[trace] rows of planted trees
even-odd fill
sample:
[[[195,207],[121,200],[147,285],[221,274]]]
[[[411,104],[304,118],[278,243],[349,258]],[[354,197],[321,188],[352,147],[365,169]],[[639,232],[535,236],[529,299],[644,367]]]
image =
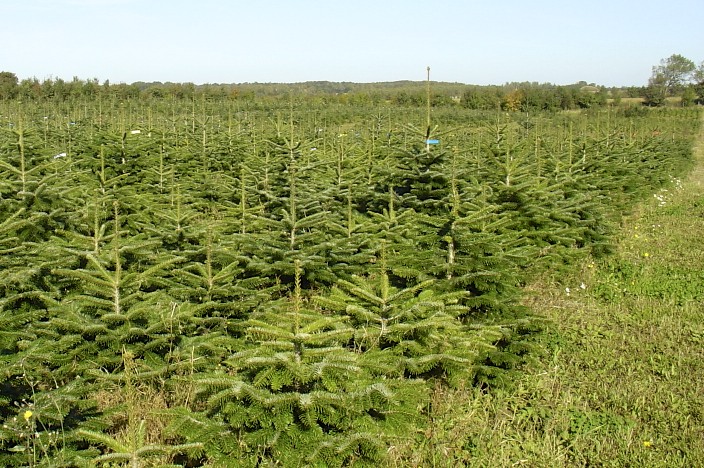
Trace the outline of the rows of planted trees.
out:
[[[489,387],[509,377],[530,351],[535,322],[519,304],[520,288],[534,271],[563,268],[582,255],[608,253],[610,227],[632,204],[683,173],[691,163],[691,137],[698,123],[697,110],[659,110],[632,117],[607,109],[591,114],[521,114],[437,109],[429,118],[419,109],[294,106],[257,110],[236,107],[232,101],[103,100],[79,102],[0,103],[0,460],[2,466],[155,466],[335,465],[378,463],[392,444],[422,438],[432,390],[461,382]]]

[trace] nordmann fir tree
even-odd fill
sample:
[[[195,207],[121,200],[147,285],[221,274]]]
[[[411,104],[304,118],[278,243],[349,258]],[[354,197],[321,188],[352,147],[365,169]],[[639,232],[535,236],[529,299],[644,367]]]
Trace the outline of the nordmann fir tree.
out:
[[[311,164],[324,169],[315,185],[322,207],[327,213],[322,227],[328,236],[325,246],[326,261],[336,277],[347,278],[352,274],[362,274],[375,254],[373,246],[377,243],[368,234],[371,230],[371,221],[365,210],[369,192],[368,183],[364,171],[368,155],[359,142],[349,143],[349,139],[343,134],[337,134],[322,148],[310,153],[316,157]]]
[[[491,190],[488,201],[497,208],[499,215],[512,221],[511,229],[518,233],[525,246],[535,248],[539,258],[543,263],[550,262],[544,257],[554,255],[563,255],[564,248],[574,250],[583,232],[583,228],[567,203],[559,203],[565,197],[560,184],[550,183],[550,174],[544,163],[536,158],[536,154],[526,149],[531,142],[522,136],[521,128],[514,121],[503,124],[498,123],[492,130],[492,138],[487,138],[487,145],[484,149],[487,161],[482,175],[484,182]],[[539,172],[541,177],[535,177]]]
[[[115,445],[106,444],[112,434],[119,433],[126,424],[126,431],[135,433],[145,422],[134,419],[122,420],[122,410],[125,400],[128,404],[135,390],[122,384],[129,380],[140,386],[140,390],[161,388],[180,371],[174,350],[181,343],[180,329],[174,326],[174,319],[187,323],[189,317],[175,316],[175,301],[160,289],[168,284],[167,271],[184,258],[166,254],[156,255],[153,250],[157,243],[138,236],[131,236],[116,200],[112,204],[112,213],[99,212],[104,203],[96,196],[93,236],[83,239],[74,235],[65,238],[54,246],[69,256],[55,263],[51,272],[63,292],[63,299],[51,308],[49,320],[39,326],[39,346],[43,349],[60,350],[60,354],[47,360],[55,376],[75,382],[83,392],[71,394],[77,406],[85,409],[75,412],[72,427],[64,424],[71,437],[92,441],[105,448],[115,450]],[[111,394],[110,402],[96,408],[88,397],[103,392]],[[110,216],[110,234],[106,235],[106,224],[99,221]],[[97,409],[103,414],[102,420],[95,418]],[[92,418],[89,424],[83,420],[88,413]],[[57,389],[71,389],[71,384],[61,386]],[[130,355],[128,370],[125,358]]]
[[[397,372],[399,360],[390,355],[381,356],[378,352],[360,353],[348,346],[355,332],[348,324],[345,315],[331,314],[310,305],[301,288],[301,266],[295,262],[294,288],[288,297],[262,306],[245,324],[248,345],[228,358],[220,372],[199,376],[196,381],[202,395],[208,397],[208,417],[181,411],[173,428],[192,442],[201,441],[216,463],[236,459],[244,466],[258,466],[269,463],[278,463],[288,466],[312,465],[337,466],[353,464],[363,466],[376,463],[383,457],[385,439],[406,429],[422,401],[423,387],[408,381],[391,378]]]
[[[193,304],[191,320],[197,329],[192,332],[201,334],[220,332],[233,336],[241,333],[240,325],[258,305],[270,300],[276,292],[271,280],[265,277],[245,276],[245,267],[249,259],[242,255],[233,236],[223,234],[223,223],[209,220],[197,224],[199,228],[194,227],[194,236],[200,240],[200,245],[195,245],[181,253],[185,258],[184,266],[172,271],[173,283],[170,288],[174,297],[179,300]]]
[[[278,150],[271,153],[276,159],[275,167],[282,167],[282,173],[278,175],[280,185],[263,193],[267,200],[264,204],[264,212],[255,218],[260,231],[241,236],[242,249],[250,255],[250,261],[246,268],[255,275],[279,278],[284,286],[292,287],[293,278],[293,265],[298,261],[302,270],[302,277],[308,282],[320,282],[329,284],[335,279],[325,258],[329,249],[327,242],[329,237],[325,228],[325,221],[329,214],[322,208],[320,197],[308,191],[310,188],[301,183],[301,174],[306,169],[300,167],[300,154],[297,150],[302,143],[293,140],[293,126],[290,137],[282,138],[280,144],[272,142]]]
[[[52,283],[46,264],[47,250],[45,246],[53,230],[71,225],[69,201],[76,189],[65,181],[69,164],[47,155],[34,132],[26,128],[24,115],[19,114],[15,130],[3,131],[0,158],[0,236],[0,319],[2,331],[0,345],[1,382],[3,390],[0,399],[0,418],[3,422],[0,438],[0,464],[11,466],[34,463],[40,456],[64,461],[76,453],[57,434],[70,431],[78,418],[69,417],[87,407],[78,400],[87,392],[73,381],[72,376],[53,372],[65,346],[51,347],[42,337],[41,325],[46,322],[61,292]]]
[[[151,327],[159,319],[153,315],[153,310],[167,307],[172,300],[159,289],[168,270],[174,265],[183,261],[183,257],[168,255],[157,255],[152,251],[157,242],[138,236],[130,236],[123,223],[119,203],[114,200],[112,217],[113,231],[108,244],[103,247],[98,254],[88,253],[82,258],[77,258],[73,268],[57,268],[53,270],[63,288],[72,292],[65,295],[61,305],[61,311],[49,323],[47,330],[77,334],[84,338],[84,347],[88,347],[96,359],[84,371],[100,378],[112,378],[114,371],[119,374],[122,362],[119,352],[125,347],[138,358],[150,357],[159,360],[174,337],[161,333],[151,334]],[[79,348],[74,351],[73,358],[80,362],[79,356],[86,351]]]
[[[46,409],[36,397],[46,388],[36,388],[47,376],[42,367],[36,366],[32,356],[37,354],[40,362],[47,357],[47,353],[30,349],[32,343],[36,343],[37,335],[33,324],[47,317],[47,310],[55,301],[53,294],[39,290],[32,280],[31,270],[23,261],[29,245],[22,242],[15,233],[31,221],[23,218],[24,210],[20,210],[0,224],[0,290],[0,365],[2,369],[0,380],[2,391],[0,399],[0,463],[6,466],[20,465],[35,458],[34,443],[30,444],[30,431],[35,422],[30,417],[23,420],[22,414],[33,414],[39,408]],[[55,454],[56,446],[51,445],[41,428],[36,431],[47,443],[47,451]]]
[[[350,281],[340,279],[328,295],[316,297],[316,301],[323,306],[349,317],[354,333],[351,345],[363,353],[379,350],[387,352],[399,359],[398,372],[407,377],[438,378],[453,383],[473,376],[473,366],[478,356],[492,346],[492,341],[500,337],[488,329],[484,335],[471,335],[464,333],[459,317],[466,308],[458,302],[466,294],[462,291],[440,293],[434,289],[434,280],[428,280],[403,288],[393,286],[385,266],[387,254],[382,249],[378,270],[364,277],[352,277]]]
[[[61,226],[68,222],[68,216],[60,201],[72,192],[70,185],[63,187],[59,178],[66,175],[67,166],[59,160],[46,156],[41,149],[41,144],[35,132],[26,128],[23,117],[19,115],[16,130],[3,130],[0,142],[2,154],[0,160],[0,217],[4,218],[13,215],[18,210],[24,208],[26,211],[24,217],[33,217],[33,222],[23,228],[22,238],[27,241],[38,241],[46,238],[53,229]]]
[[[528,263],[533,251],[523,246],[509,216],[500,214],[487,198],[481,184],[477,179],[481,173],[460,162],[456,148],[449,154],[430,145],[423,149],[416,145],[415,153],[409,153],[398,173],[397,185],[406,189],[393,191],[399,194],[399,217],[406,217],[412,221],[398,232],[406,232],[389,243],[389,251],[395,253],[388,256],[389,271],[416,282],[435,277],[435,290],[447,292],[464,291],[458,302],[463,308],[459,314],[465,323],[463,333],[468,337],[476,335],[478,329],[492,330],[494,339],[488,341],[496,346],[483,347],[474,358],[477,379],[483,380],[486,373],[501,375],[501,368],[513,367],[523,359],[512,354],[526,352],[523,334],[533,327],[525,317],[525,309],[519,305],[518,286],[522,280],[521,267]],[[496,323],[495,319],[502,316],[511,317]],[[407,287],[414,282],[405,282]]]

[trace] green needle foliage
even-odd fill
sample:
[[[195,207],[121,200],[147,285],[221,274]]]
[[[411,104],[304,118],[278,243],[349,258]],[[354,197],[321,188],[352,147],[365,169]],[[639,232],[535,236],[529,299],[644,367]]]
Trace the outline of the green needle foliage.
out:
[[[364,353],[380,350],[399,357],[397,372],[404,376],[429,378],[438,377],[454,382],[461,378],[472,378],[473,366],[484,351],[493,347],[491,342],[499,338],[487,330],[479,334],[465,333],[458,318],[466,308],[459,303],[465,292],[439,293],[432,289],[435,280],[429,280],[401,289],[392,286],[382,260],[382,267],[378,273],[367,278],[353,277],[351,281],[339,280],[329,295],[317,298],[318,303],[349,316],[355,333],[349,345]]]
[[[381,439],[404,430],[421,400],[422,392],[413,388],[413,382],[381,378],[370,373],[369,366],[384,374],[395,372],[393,363],[384,358],[386,368],[381,372],[377,356],[362,354],[347,345],[355,334],[344,316],[326,314],[322,311],[308,308],[300,287],[300,267],[296,265],[296,286],[291,296],[270,304],[245,324],[249,344],[226,360],[222,373],[201,376],[196,380],[200,395],[207,396],[208,413],[218,421],[222,417],[221,428],[238,441],[231,445],[235,452],[226,455],[256,465],[267,461],[291,465],[324,463],[327,467],[353,463],[371,463],[380,459],[385,451]],[[203,440],[204,445],[222,450],[219,440]],[[221,438],[217,431],[205,432]]]

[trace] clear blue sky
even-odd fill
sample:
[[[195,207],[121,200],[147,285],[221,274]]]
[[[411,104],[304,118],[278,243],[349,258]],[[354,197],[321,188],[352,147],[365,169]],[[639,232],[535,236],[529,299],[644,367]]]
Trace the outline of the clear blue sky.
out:
[[[426,66],[430,66],[432,80],[480,84],[501,84],[514,81],[530,81],[569,84],[582,80],[608,86],[645,85],[655,64],[677,52],[699,64],[704,60],[704,0],[594,0],[577,2],[568,0],[350,0],[0,0],[0,71],[14,72],[19,78],[95,78],[112,82],[159,81],[210,83],[333,81],[367,82],[426,79]]]

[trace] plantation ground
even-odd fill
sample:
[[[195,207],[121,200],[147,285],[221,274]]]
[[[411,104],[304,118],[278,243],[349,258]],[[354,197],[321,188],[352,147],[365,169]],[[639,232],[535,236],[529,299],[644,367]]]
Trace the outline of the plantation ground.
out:
[[[697,166],[685,181],[674,180],[671,187],[660,192],[624,220],[617,254],[603,261],[586,260],[567,278],[544,277],[529,288],[527,303],[551,323],[544,338],[544,354],[511,389],[485,394],[475,388],[436,394],[434,425],[428,432],[427,445],[410,451],[399,447],[398,467],[411,458],[416,465],[497,467],[504,466],[556,467],[561,466],[664,467],[704,466],[704,264],[701,241],[704,230],[704,130],[700,131],[695,152]]]

